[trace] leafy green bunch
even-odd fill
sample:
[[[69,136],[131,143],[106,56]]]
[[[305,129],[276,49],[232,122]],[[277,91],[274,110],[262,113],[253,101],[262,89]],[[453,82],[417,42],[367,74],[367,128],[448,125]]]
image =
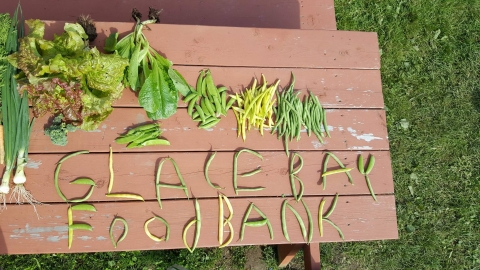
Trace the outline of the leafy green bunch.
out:
[[[149,20],[141,21],[142,16],[135,8],[131,14],[136,21],[135,30],[118,41],[118,33],[112,33],[106,41],[105,48],[105,52],[115,52],[120,56],[129,60],[129,65],[125,72],[124,83],[134,91],[139,91],[138,95],[139,103],[145,110],[149,118],[155,120],[168,118],[176,112],[179,97],[178,92],[185,96],[190,92],[192,88],[185,80],[178,71],[171,68],[172,62],[161,56],[156,50],[151,47],[149,42],[141,30],[147,25],[159,22],[159,13],[157,10],[150,8]]]
[[[102,54],[95,48],[89,48],[86,34],[83,28],[78,24],[65,23],[64,31],[61,35],[57,35],[51,40],[44,40],[45,24],[38,20],[27,20],[26,23],[30,30],[28,35],[20,39],[20,47],[18,52],[7,57],[10,63],[22,71],[17,77],[21,92],[27,92],[32,104],[35,117],[39,117],[47,113],[51,113],[55,115],[63,114],[65,122],[70,123],[84,130],[94,130],[113,111],[112,103],[120,97],[124,88],[122,82],[124,71],[129,61],[115,54]]]

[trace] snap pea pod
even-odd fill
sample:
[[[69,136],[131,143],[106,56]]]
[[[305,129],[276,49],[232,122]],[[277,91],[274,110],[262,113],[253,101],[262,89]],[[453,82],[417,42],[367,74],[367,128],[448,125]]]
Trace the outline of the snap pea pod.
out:
[[[70,184],[74,184],[89,185],[94,186],[97,184],[90,178],[78,178],[70,182]]]
[[[146,146],[161,145],[170,145],[168,141],[163,139],[159,139],[158,136],[160,136],[162,132],[158,123],[153,123],[151,124],[147,124],[139,126],[130,130],[125,134],[115,139],[116,143],[121,144],[128,144],[127,147],[129,149],[134,148],[138,148]]]
[[[110,226],[109,233],[111,241],[115,248],[117,248],[118,244],[119,243],[125,239],[128,233],[128,224],[126,220],[120,217],[115,217],[112,222]],[[118,240],[119,241],[115,241],[114,234],[113,236],[113,231],[115,224],[117,221],[121,221],[123,223],[124,227],[123,233],[121,235]]]
[[[364,165],[363,156],[360,154],[358,157],[357,165],[359,172],[363,175],[365,174]]]
[[[74,223],[76,224],[72,224],[68,226],[69,229],[76,230],[85,230],[92,231],[93,229],[91,225],[82,223]]]

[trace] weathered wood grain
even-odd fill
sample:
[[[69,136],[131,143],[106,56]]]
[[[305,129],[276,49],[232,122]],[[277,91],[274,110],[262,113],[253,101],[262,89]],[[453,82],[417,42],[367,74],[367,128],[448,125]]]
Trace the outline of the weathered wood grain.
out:
[[[149,0],[110,0],[106,1],[88,0],[79,1],[71,0],[44,0],[40,1],[32,0],[22,0],[22,5],[25,19],[35,18],[44,20],[73,21],[81,14],[90,14],[94,20],[113,22],[132,22],[131,11],[134,7],[140,10],[146,18],[149,6],[163,10],[161,14],[161,22],[165,24],[176,24],[251,27],[303,29],[317,29],[336,30],[336,24],[333,0],[301,0],[256,0],[199,0],[195,1],[189,0],[187,5],[184,1],[167,1],[157,2]],[[7,0],[0,7],[0,13],[13,13],[18,3],[15,1]]]
[[[234,152],[218,152],[212,162],[208,172],[210,180],[224,189],[218,190],[212,188],[208,185],[204,176],[204,167],[212,152],[179,153],[169,152],[165,153],[113,153],[114,181],[112,193],[131,193],[140,194],[146,200],[156,200],[155,177],[159,162],[166,157],[172,157],[178,165],[189,191],[190,196],[202,198],[210,198],[218,196],[218,191],[233,198],[235,194],[233,188],[233,160]],[[304,184],[304,195],[333,195],[337,192],[341,195],[370,195],[364,177],[357,170],[358,151],[333,152],[344,165],[352,169],[351,174],[355,185],[351,185],[345,173],[328,176],[326,189],[324,191],[321,176],[325,155],[323,151],[311,151],[307,152],[299,152],[304,161],[303,168],[298,175]],[[238,187],[264,186],[265,190],[254,192],[239,192],[238,197],[267,196],[292,196],[288,167],[290,162],[284,152],[259,152],[264,157],[263,161],[247,153],[241,153],[238,163],[238,175],[262,167],[262,172],[250,177],[238,177]],[[84,154],[71,158],[62,164],[59,180],[61,190],[67,198],[83,197],[90,186],[68,184],[73,180],[82,177],[88,177],[94,180],[97,185],[89,201],[113,201],[113,198],[106,198],[107,188],[109,182],[108,153],[101,154]],[[57,162],[65,155],[61,154],[31,154],[26,170],[28,181],[26,186],[38,200],[46,203],[62,201],[54,188],[54,173]],[[371,182],[376,194],[392,194],[394,191],[389,151],[372,151],[362,153],[366,161],[369,152],[376,157],[376,164],[370,175]],[[160,179],[161,183],[180,184],[172,164],[167,160],[162,167]],[[161,199],[187,198],[182,190],[165,188],[161,188]],[[333,170],[338,168],[337,163],[330,158],[327,168]],[[299,183],[295,181],[297,194],[300,190]]]
[[[171,146],[152,146],[134,149],[128,149],[129,152],[162,151],[231,151],[241,147],[257,150],[283,150],[283,141],[279,140],[266,129],[263,138],[258,130],[251,130],[247,135],[245,143],[241,138],[237,138],[237,121],[231,110],[214,128],[206,130],[197,128],[197,122],[194,122],[184,108],[178,110],[176,114],[161,123],[161,127],[164,131],[161,135],[170,141]],[[324,138],[325,145],[321,144],[315,136],[308,137],[306,132],[302,132],[300,141],[293,141],[289,143],[289,147],[292,151],[305,150],[389,150],[387,127],[385,123],[385,112],[381,110],[356,110],[336,109],[326,111],[331,138]],[[82,149],[87,149],[93,152],[107,152],[110,143],[115,151],[127,151],[125,145],[118,145],[113,140],[125,132],[128,127],[149,121],[144,110],[140,108],[116,108],[110,116],[102,123],[98,129],[92,132],[76,131],[68,134],[69,143],[66,147],[52,145],[49,137],[44,135],[44,126],[48,121],[47,116],[37,119],[33,127],[31,136],[30,153],[70,152]]]
[[[199,72],[203,68],[209,68],[217,86],[224,85],[229,89],[230,94],[243,91],[250,86],[255,77],[260,83],[262,73],[270,84],[280,79],[279,90],[286,88],[290,85],[292,71],[295,76],[296,81],[295,88],[305,94],[309,91],[318,96],[319,100],[325,108],[373,108],[384,109],[380,70],[332,69],[315,69],[293,68],[261,68],[227,67],[183,66],[174,66],[184,77],[189,84],[195,87]],[[140,107],[135,92],[125,88],[122,98],[113,104],[118,107]],[[186,107],[186,104],[180,100],[177,106]]]
[[[30,205],[13,205],[3,212],[0,221],[0,253],[17,254],[109,251],[115,250],[109,238],[108,230],[115,215],[125,218],[129,225],[129,231],[124,241],[120,243],[116,251],[184,248],[181,238],[184,227],[191,219],[195,218],[194,200],[167,200],[161,210],[155,202],[94,203],[97,212],[74,211],[73,216],[74,223],[83,222],[93,226],[93,231],[74,231],[73,247],[69,250],[67,246],[67,203],[37,206],[41,219],[37,219]],[[330,219],[340,227],[345,236],[345,241],[360,241],[398,238],[394,195],[380,195],[377,203],[369,196],[341,196]],[[252,198],[248,200],[231,198],[234,211],[232,222],[234,230],[234,237],[231,245],[282,244],[288,243],[282,234],[280,212],[283,198]],[[207,247],[218,246],[218,199],[200,199],[202,227],[198,247]],[[262,210],[272,223],[274,239],[270,240],[267,227],[246,227],[244,241],[238,241],[242,218],[251,201]],[[304,199],[311,212],[313,220],[313,242],[323,242],[342,241],[333,227],[324,222],[324,237],[320,238],[317,222],[318,207],[323,197],[327,200],[326,206],[330,205],[332,197],[315,196]],[[155,242],[148,238],[144,231],[144,222],[156,214],[167,220],[171,229],[169,242]],[[288,231],[292,243],[304,242],[296,219],[291,211],[287,210],[286,214]],[[151,232],[159,236],[165,235],[165,226],[159,222],[153,222],[148,226]],[[302,203],[290,202],[303,219],[308,230],[308,223]],[[187,243],[192,244],[195,231],[193,227],[187,233]],[[116,226],[114,231],[117,239],[123,230],[121,226]],[[249,221],[260,217],[252,211]],[[229,234],[228,226],[224,228],[225,241]]]
[[[243,28],[179,25],[167,25],[157,24],[149,26],[149,30],[143,31],[151,46],[178,65],[232,66],[241,67],[275,67],[372,69],[380,69],[379,47],[376,33],[366,32],[310,30],[258,28]],[[134,23],[119,23],[97,22],[96,25],[99,35],[93,44],[99,48],[103,48],[105,39],[113,32],[119,32],[121,37],[132,31]],[[46,21],[45,37],[50,40],[55,33],[59,34],[63,32],[64,22],[58,21]]]

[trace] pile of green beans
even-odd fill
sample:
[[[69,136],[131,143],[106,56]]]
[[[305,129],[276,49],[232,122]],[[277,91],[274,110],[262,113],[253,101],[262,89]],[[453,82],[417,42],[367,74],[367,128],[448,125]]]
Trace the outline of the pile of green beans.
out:
[[[187,111],[194,121],[200,122],[200,128],[207,129],[216,125],[220,120],[220,115],[226,116],[227,112],[235,101],[234,99],[229,99],[227,102],[227,88],[223,86],[217,88],[214,83],[210,70],[207,69],[206,71],[202,69],[197,80],[196,89],[186,96],[183,101],[188,104]]]
[[[276,123],[272,129],[272,133],[277,132],[277,138],[283,137],[287,156],[289,155],[288,143],[294,139],[300,140],[300,133],[302,129],[302,125],[306,127],[308,136],[313,132],[321,143],[323,143],[323,137],[327,136],[330,137],[325,112],[319,101],[317,96],[314,96],[310,91],[308,96],[306,96],[303,103],[302,102],[299,97],[300,92],[294,92],[295,77],[292,72],[292,81],[289,87],[281,93],[277,92],[277,107],[273,109],[276,116]]]
[[[139,126],[129,130],[126,134],[119,137],[115,139],[116,143],[121,144],[128,144],[126,148],[138,148],[146,146],[159,145],[170,145],[168,140],[158,138],[162,132],[158,123],[150,123],[152,124],[147,124]]]
[[[366,168],[364,167],[363,156],[360,154],[358,158],[358,168],[360,173],[365,176],[366,182],[369,190],[374,200],[377,201],[377,199],[372,187],[369,176],[368,175],[372,170],[374,166],[375,162],[375,157],[372,155],[370,155]]]
[[[298,96],[299,92],[295,93],[293,92],[295,81],[295,77],[292,72],[292,81],[288,89],[281,92],[277,92],[277,107],[274,107],[274,112],[276,116],[276,122],[272,129],[272,133],[277,132],[277,138],[283,137],[287,156],[289,157],[288,142],[293,140],[296,137],[297,141],[300,139],[300,135],[302,124],[302,117],[303,105],[301,101]]]

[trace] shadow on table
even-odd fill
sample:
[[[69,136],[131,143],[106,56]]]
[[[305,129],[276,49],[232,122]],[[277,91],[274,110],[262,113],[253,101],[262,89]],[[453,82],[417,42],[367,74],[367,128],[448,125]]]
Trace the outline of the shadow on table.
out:
[[[164,10],[161,14],[161,22],[167,24],[177,24],[242,27],[277,28],[300,29],[300,8],[298,0],[183,0],[160,1],[144,0],[109,0],[105,1],[93,0],[85,0],[81,1],[75,0],[22,0],[21,5],[26,19],[35,18],[45,20],[72,21],[82,14],[90,14],[94,20],[110,22],[133,22],[131,11],[134,7],[144,14],[143,18],[147,18],[149,6]],[[13,12],[17,5],[17,1],[4,1],[0,7],[0,13]]]

